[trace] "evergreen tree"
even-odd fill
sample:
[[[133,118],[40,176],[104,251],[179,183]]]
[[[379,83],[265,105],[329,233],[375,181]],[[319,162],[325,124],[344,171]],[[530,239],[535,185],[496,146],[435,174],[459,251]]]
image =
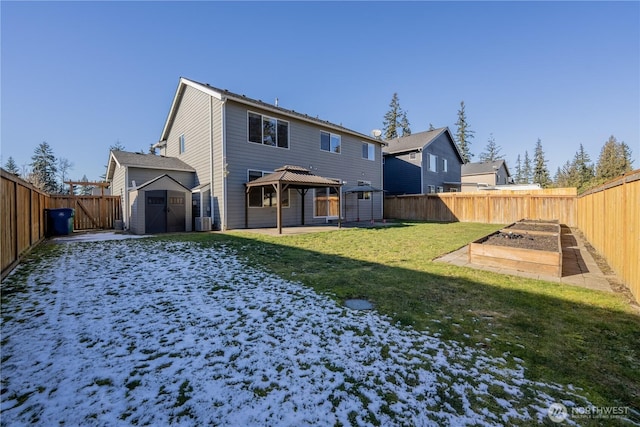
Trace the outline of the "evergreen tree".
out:
[[[514,183],[519,184],[523,183],[523,171],[521,157],[518,153],[515,168]]]
[[[149,151],[148,153],[152,155],[156,155],[156,151],[155,144],[151,143],[153,144],[150,144]]]
[[[501,147],[496,144],[495,139],[491,133],[489,138],[488,143],[485,149],[479,156],[480,160],[483,162],[492,162],[498,160],[503,159],[503,157],[500,153]]]
[[[17,176],[19,176],[20,172],[17,164],[16,164],[14,159],[10,156],[5,164],[5,165],[4,169],[8,172]]]
[[[110,151],[125,151],[125,148],[123,144],[118,140],[117,139],[116,143],[110,146]]]
[[[30,164],[32,169],[29,180],[34,186],[48,193],[55,193],[58,189],[58,185],[56,179],[57,168],[56,165],[56,159],[51,148],[46,141],[37,146],[32,157],[32,163]]]
[[[525,151],[524,159],[523,162],[522,175],[522,179],[521,183],[524,184],[530,184],[532,179],[532,167],[531,160],[528,154],[528,151]]]
[[[550,175],[546,163],[546,161],[540,138],[538,138],[534,152],[533,167],[533,182],[540,184],[542,188],[548,187],[551,183]]]
[[[460,109],[458,111],[458,119],[456,123],[457,128],[456,137],[458,147],[462,155],[463,162],[466,163],[470,162],[473,156],[470,151],[471,140],[474,136],[475,132],[470,130],[468,126],[465,109],[464,101],[461,101],[460,105]]]
[[[571,164],[570,177],[570,186],[574,186],[579,189],[583,189],[595,178],[593,165],[590,164],[591,160],[588,154],[585,150],[583,144],[580,144],[579,149],[576,153]]]
[[[96,187],[89,185],[81,185],[80,188],[80,195],[91,195],[93,190]],[[82,182],[89,182],[88,178],[87,177],[85,173],[81,179]]]
[[[613,134],[602,148],[598,161],[595,174],[598,182],[602,182],[619,176],[631,170],[632,166],[631,151],[629,147],[624,142],[619,143]]]
[[[411,134],[408,120],[405,112],[401,109],[397,93],[394,93],[391,101],[389,105],[389,111],[384,115],[383,126],[383,134],[385,139],[388,140],[393,139],[398,137],[398,129],[402,130],[402,136],[406,136]]]

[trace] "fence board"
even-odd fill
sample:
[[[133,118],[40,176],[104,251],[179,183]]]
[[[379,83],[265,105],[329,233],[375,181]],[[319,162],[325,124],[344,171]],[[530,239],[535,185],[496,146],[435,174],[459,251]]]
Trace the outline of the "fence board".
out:
[[[75,210],[74,225],[74,230],[105,229],[113,229],[115,221],[122,219],[121,210],[120,196],[77,196],[51,195],[51,208],[71,208]]]
[[[443,193],[420,195],[393,196],[385,198],[385,217],[402,219],[417,220],[450,221],[489,223],[494,224],[504,224],[514,222],[523,218],[548,220],[555,219],[569,226],[576,226],[577,221],[576,195],[534,194]]]
[[[629,288],[637,301],[640,302],[640,170],[635,170],[618,179],[609,182],[584,194],[578,198],[578,226],[588,240],[600,254],[606,258],[610,266]]]

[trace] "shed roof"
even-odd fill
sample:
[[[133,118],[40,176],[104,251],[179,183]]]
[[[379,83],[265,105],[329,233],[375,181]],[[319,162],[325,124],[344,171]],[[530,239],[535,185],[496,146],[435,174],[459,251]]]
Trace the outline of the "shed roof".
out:
[[[167,174],[163,174],[156,177],[136,187],[137,188],[130,189],[130,191],[135,191],[143,189],[143,188],[148,186],[151,184],[160,180],[167,179],[172,181],[181,187],[185,190],[190,192],[190,190],[178,181],[172,177]]]
[[[247,189],[254,187],[263,187],[280,183],[288,185],[291,188],[306,188],[315,187],[317,188],[341,186],[343,184],[338,180],[321,177],[313,174],[307,169],[299,166],[285,165],[274,172],[252,181],[246,183]]]
[[[147,169],[154,169],[172,171],[178,171],[195,172],[195,169],[176,157],[167,157],[150,154],[137,153],[117,150],[110,151],[110,157],[106,176],[107,180],[112,180],[115,166],[136,167]]]

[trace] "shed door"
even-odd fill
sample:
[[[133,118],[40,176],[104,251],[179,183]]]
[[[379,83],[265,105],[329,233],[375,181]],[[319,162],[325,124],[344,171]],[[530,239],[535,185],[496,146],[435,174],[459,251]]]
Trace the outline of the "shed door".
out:
[[[154,191],[149,191],[145,192],[145,233],[163,233],[167,231],[167,216],[166,212],[167,202],[167,192],[163,190],[156,190]]]
[[[167,232],[182,232],[186,231],[185,221],[186,217],[185,196],[183,192],[175,191],[167,191]]]

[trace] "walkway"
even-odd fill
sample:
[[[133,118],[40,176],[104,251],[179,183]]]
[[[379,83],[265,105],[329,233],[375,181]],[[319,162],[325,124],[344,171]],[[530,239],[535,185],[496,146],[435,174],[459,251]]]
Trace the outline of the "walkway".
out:
[[[469,263],[468,246],[438,258],[434,261],[450,263],[454,265],[512,275],[584,287],[589,289],[613,292],[608,281],[587,249],[581,237],[573,233],[567,226],[562,226],[563,269],[561,277],[538,274],[503,268],[492,267]]]

